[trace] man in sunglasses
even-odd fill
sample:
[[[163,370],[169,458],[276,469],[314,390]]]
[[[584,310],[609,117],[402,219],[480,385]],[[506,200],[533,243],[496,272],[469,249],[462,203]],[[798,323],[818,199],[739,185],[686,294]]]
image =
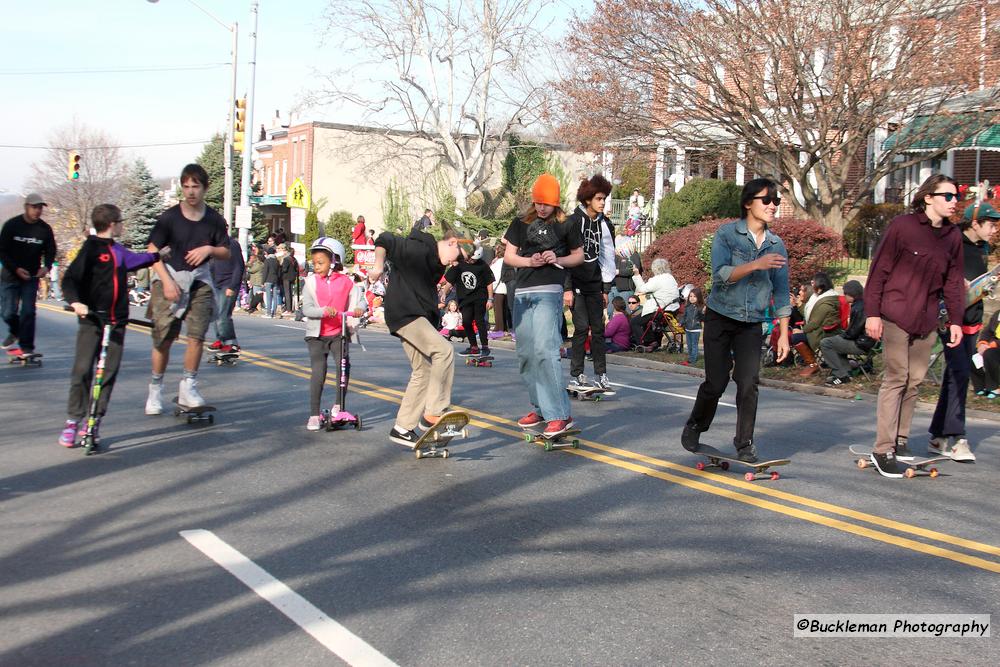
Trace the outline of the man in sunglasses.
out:
[[[712,285],[703,322],[705,379],[699,388],[694,407],[681,435],[682,446],[689,451],[699,451],[699,434],[708,430],[714,418],[719,401],[728,384],[731,372],[737,387],[737,422],[734,443],[740,461],[751,463],[758,461],[753,439],[757,408],[763,322],[770,317],[768,307],[772,304],[780,326],[777,344],[777,361],[782,361],[789,353],[788,325],[790,316],[788,258],[784,242],[768,228],[780,204],[776,183],[768,179],[754,179],[746,184],[741,195],[742,219],[722,225],[714,235],[711,252]]]
[[[51,268],[56,256],[56,245],[52,228],[41,219],[46,203],[41,195],[33,192],[25,198],[24,213],[8,220],[0,231],[0,262],[4,266],[0,275],[0,301],[2,305],[2,316],[10,331],[2,344],[2,348],[12,351],[17,347],[21,354],[32,354],[34,350],[36,303],[39,281]]]
[[[866,334],[875,340],[882,340],[884,372],[877,403],[877,432],[871,460],[882,476],[902,478],[905,471],[896,461],[910,461],[914,458],[907,444],[918,388],[926,375],[936,332],[940,330],[946,347],[959,347],[963,336],[964,293],[962,232],[947,220],[957,208],[957,185],[954,179],[935,173],[916,190],[909,212],[894,218],[886,230],[871,262],[865,293]],[[943,296],[945,312],[940,306]]]

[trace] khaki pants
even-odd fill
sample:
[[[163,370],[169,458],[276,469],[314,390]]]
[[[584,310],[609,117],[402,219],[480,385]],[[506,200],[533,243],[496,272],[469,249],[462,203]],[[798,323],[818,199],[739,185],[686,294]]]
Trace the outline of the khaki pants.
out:
[[[409,431],[417,428],[420,417],[424,414],[438,416],[446,412],[450,404],[454,373],[454,348],[425,318],[419,318],[401,328],[395,333],[401,338],[404,350],[412,366],[412,374],[403,396],[397,416],[396,425]]]
[[[891,322],[883,320],[883,348],[884,374],[877,401],[877,430],[874,451],[885,454],[894,448],[897,436],[908,437],[917,396],[917,390],[926,375],[935,338],[934,333],[910,340],[910,335]]]

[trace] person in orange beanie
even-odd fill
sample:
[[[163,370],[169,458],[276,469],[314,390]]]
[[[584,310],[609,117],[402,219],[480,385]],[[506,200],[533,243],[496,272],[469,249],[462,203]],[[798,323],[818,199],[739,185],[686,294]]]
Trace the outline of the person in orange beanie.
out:
[[[559,182],[553,175],[546,173],[538,177],[532,188],[532,205],[511,223],[504,237],[507,243],[503,262],[518,270],[512,285],[508,285],[508,296],[513,298],[513,318],[521,377],[527,387],[533,410],[517,422],[524,428],[538,428],[546,421],[544,432],[547,437],[553,437],[572,428],[573,424],[560,361],[561,323],[563,316],[563,289],[566,269],[580,265],[584,259],[579,227],[564,224],[566,217],[561,207]]]

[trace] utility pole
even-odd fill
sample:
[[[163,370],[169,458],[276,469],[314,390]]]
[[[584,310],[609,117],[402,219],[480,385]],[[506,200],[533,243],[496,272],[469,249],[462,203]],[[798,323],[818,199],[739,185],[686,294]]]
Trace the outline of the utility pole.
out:
[[[245,211],[249,209],[251,166],[253,156],[254,130],[253,112],[254,106],[255,76],[259,2],[254,0],[251,4],[252,31],[250,35],[251,41],[251,56],[249,62],[249,85],[247,95],[246,120],[246,130],[249,137],[243,157],[241,180],[240,207]],[[248,229],[244,226],[239,229],[239,242],[246,257],[248,242]]]
[[[224,151],[225,182],[224,187],[224,210],[223,214],[228,228],[232,230],[233,220],[234,153],[233,148],[236,97],[237,85],[237,68],[238,60],[237,56],[238,42],[238,23],[234,22],[231,27],[232,37],[232,60],[231,93],[228,106],[227,127]]]

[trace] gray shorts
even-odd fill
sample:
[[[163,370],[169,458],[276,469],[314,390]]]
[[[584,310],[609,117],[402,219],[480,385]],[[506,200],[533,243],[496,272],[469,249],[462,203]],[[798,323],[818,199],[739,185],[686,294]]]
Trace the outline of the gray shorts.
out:
[[[162,281],[154,281],[151,287],[151,296],[147,312],[152,325],[153,346],[159,350],[167,341],[171,342],[177,338],[181,331],[182,321],[186,323],[186,335],[193,340],[203,343],[209,324],[212,320],[214,305],[214,293],[212,287],[198,280],[191,287],[189,306],[183,318],[179,319],[174,316],[171,310],[171,302],[164,297]]]

